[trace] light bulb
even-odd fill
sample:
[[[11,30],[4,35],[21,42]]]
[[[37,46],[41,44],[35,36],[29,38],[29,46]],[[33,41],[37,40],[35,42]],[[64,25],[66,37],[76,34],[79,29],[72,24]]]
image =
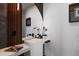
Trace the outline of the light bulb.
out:
[[[19,2],[17,5],[17,9],[19,12]]]

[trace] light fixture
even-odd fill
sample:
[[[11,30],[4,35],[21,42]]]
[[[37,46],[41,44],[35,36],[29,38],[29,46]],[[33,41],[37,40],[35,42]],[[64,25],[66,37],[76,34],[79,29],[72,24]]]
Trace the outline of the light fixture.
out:
[[[17,9],[19,12],[20,7],[18,2],[17,5]]]

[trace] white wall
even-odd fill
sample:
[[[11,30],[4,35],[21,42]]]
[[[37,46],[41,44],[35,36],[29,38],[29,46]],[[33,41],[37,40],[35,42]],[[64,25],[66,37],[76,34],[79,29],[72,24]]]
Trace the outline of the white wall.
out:
[[[63,8],[64,8],[64,11],[65,9],[63,16],[64,14],[63,19],[63,46],[64,50],[63,51],[63,55],[74,55],[79,56],[79,22],[77,23],[71,23],[67,22],[69,21],[69,14],[68,16],[69,12],[68,13],[69,9],[69,4],[65,4]]]
[[[43,13],[44,11],[43,15],[44,13],[44,24],[47,28],[48,29],[47,33],[48,35],[48,39],[52,40],[51,41],[51,43],[46,45],[46,55],[62,55],[62,16],[59,14],[62,14],[62,4],[44,4],[44,8]]]
[[[45,2],[44,7],[43,13],[44,15],[44,24],[47,28],[48,29],[47,33],[48,35],[48,39],[52,40],[51,41],[51,43],[47,44],[46,45],[46,55],[56,55],[54,56],[59,55],[79,55],[79,23],[71,23],[67,22],[69,21],[69,15],[68,11],[69,7],[69,4],[65,3],[58,3],[46,4]]]
[[[24,15],[25,14],[23,18],[23,23],[27,22],[24,20],[29,17],[31,17],[31,27],[27,27],[29,26],[26,27],[24,24],[25,27],[26,32],[25,30],[26,33],[25,36],[28,34],[29,34],[33,32],[33,28],[36,27],[40,27],[38,28],[42,29],[42,25],[43,25],[42,21],[42,17],[37,7],[35,5],[31,7],[24,11]]]

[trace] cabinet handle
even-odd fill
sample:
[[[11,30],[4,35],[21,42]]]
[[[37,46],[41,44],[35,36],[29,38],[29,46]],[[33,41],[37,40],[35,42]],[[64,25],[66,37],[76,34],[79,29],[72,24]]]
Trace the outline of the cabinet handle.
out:
[[[14,31],[16,30],[12,31],[12,36],[16,36],[16,31]]]
[[[52,41],[48,40],[44,43],[50,43]]]

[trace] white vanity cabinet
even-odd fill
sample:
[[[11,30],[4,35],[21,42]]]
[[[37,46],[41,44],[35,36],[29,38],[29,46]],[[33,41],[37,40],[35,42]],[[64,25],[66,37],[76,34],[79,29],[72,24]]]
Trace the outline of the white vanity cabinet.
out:
[[[41,39],[27,39],[29,40],[26,39],[24,40],[25,44],[29,45],[29,46],[31,50],[30,51],[30,55],[33,56],[43,56],[43,40]]]

